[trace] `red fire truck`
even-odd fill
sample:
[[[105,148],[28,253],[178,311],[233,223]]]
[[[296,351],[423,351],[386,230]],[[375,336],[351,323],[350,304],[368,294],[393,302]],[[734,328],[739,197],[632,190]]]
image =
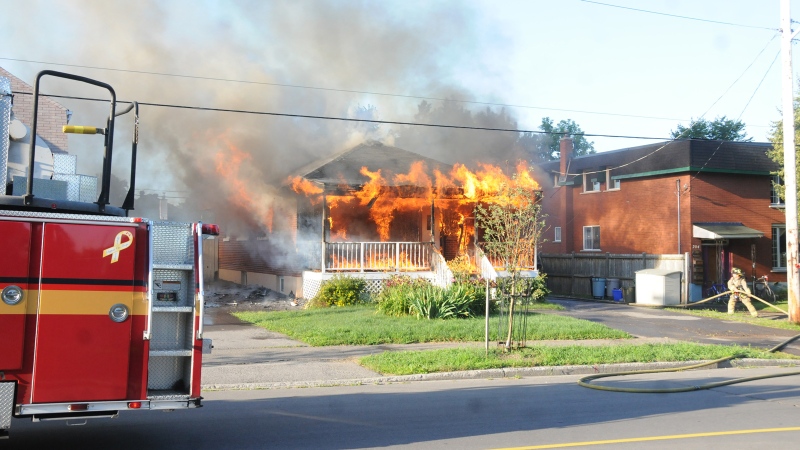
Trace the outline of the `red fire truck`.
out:
[[[0,436],[7,436],[12,417],[42,420],[116,417],[119,411],[195,408],[201,406],[201,355],[210,351],[211,341],[203,338],[203,304],[202,235],[219,233],[217,226],[208,224],[163,222],[128,216],[133,207],[138,119],[138,107],[135,103],[119,112],[115,91],[108,84],[76,75],[47,70],[36,75],[27,174],[7,181],[10,102],[10,84],[0,85],[0,139],[7,145],[0,155],[0,173],[5,189],[0,196],[0,397]],[[35,154],[40,81],[44,77],[55,77],[92,85],[109,93],[110,114],[104,127],[64,126],[65,132],[101,135],[104,145],[102,176],[96,200],[70,194],[77,180],[73,177],[34,178],[40,164]],[[108,204],[114,129],[116,117],[133,111],[134,121],[130,187],[125,201],[118,207]],[[77,184],[86,181],[78,175]]]

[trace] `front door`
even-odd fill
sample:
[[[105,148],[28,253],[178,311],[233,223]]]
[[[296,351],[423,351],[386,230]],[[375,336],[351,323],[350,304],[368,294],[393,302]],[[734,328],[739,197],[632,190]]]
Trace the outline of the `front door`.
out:
[[[119,400],[126,397],[128,378],[134,281],[135,227],[122,225],[48,223],[44,225],[41,257],[40,290],[33,383],[33,403],[52,402]]]

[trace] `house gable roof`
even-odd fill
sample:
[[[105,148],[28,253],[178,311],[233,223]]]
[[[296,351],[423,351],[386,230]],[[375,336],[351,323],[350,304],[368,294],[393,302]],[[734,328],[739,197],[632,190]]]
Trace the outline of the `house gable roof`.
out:
[[[453,167],[447,164],[404,149],[385,145],[376,141],[368,141],[348,150],[342,152],[323,162],[319,162],[302,171],[300,176],[308,180],[327,185],[341,185],[360,186],[369,181],[369,177],[361,174],[362,166],[373,172],[380,170],[382,176],[391,187],[397,184],[393,181],[394,175],[409,173],[414,162],[421,161],[425,164],[427,174],[432,178],[434,169],[444,172],[449,172]]]

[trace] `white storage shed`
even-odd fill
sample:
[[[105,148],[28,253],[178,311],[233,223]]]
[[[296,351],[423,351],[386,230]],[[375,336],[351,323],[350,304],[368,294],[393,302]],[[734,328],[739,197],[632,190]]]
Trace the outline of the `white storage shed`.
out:
[[[673,269],[644,269],[636,272],[635,284],[636,290],[636,304],[662,306],[679,305],[681,302],[681,279],[682,273]]]

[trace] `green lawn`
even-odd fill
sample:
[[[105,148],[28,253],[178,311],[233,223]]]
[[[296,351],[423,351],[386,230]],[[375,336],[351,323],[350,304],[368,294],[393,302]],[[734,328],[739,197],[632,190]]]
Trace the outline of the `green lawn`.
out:
[[[587,347],[577,345],[561,347],[533,346],[505,353],[492,348],[487,358],[484,348],[458,348],[422,351],[386,352],[361,358],[360,365],[385,375],[403,375],[500,368],[623,363],[646,362],[666,362],[700,360],[711,360],[733,355],[739,355],[743,357],[769,359],[781,358],[792,359],[797,357],[781,353],[769,353],[763,350],[737,346],[707,345],[687,343],[676,344],[645,344],[641,345],[629,344],[598,347]]]
[[[292,311],[266,312],[238,312],[233,314],[239,319],[276,332],[282,333],[313,346],[346,345],[371,345],[391,343],[400,344],[431,342],[472,342],[484,340],[484,318],[437,320],[418,320],[412,317],[391,317],[377,313],[373,305]],[[632,337],[625,332],[609,328],[603,325],[584,320],[546,314],[530,313],[527,322],[527,340],[604,339],[621,339]],[[497,341],[498,317],[490,317],[490,340]]]

